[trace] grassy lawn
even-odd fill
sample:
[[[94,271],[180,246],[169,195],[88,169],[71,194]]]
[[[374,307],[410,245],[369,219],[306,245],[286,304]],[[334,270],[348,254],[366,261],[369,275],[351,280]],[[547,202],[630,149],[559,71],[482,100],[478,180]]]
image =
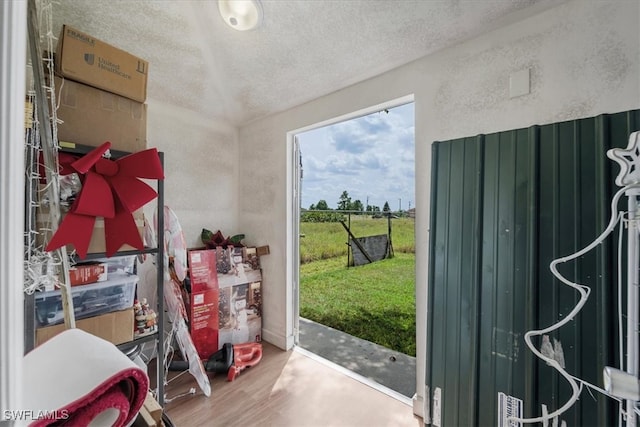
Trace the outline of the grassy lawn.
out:
[[[415,357],[415,276],[414,272],[415,258],[414,253],[402,253],[397,249],[394,236],[395,257],[370,264],[350,268],[346,268],[346,233],[340,224],[302,224],[303,228],[307,225],[339,226],[342,232],[329,232],[328,236],[334,233],[341,235],[336,240],[345,248],[340,256],[302,264],[300,268],[300,316],[334,328],[355,336]],[[357,237],[370,235],[353,231]],[[381,234],[386,230],[386,220],[384,220],[384,229]],[[411,241],[413,241],[413,231],[411,227]]]

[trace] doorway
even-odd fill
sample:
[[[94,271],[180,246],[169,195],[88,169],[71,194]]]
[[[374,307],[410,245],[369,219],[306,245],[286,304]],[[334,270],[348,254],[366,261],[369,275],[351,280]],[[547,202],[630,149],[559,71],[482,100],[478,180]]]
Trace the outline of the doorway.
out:
[[[414,182],[415,156],[414,107],[413,100],[403,99],[303,129],[293,134],[293,148],[294,182],[293,252],[297,259],[293,267],[293,303],[294,335],[298,346],[410,398],[415,392],[415,235],[413,225],[415,206]],[[359,238],[372,235],[388,238],[389,254],[381,260],[357,267],[353,266],[352,248]],[[398,271],[409,270],[402,289]],[[399,342],[403,334],[410,339]],[[411,324],[407,326],[407,311]]]

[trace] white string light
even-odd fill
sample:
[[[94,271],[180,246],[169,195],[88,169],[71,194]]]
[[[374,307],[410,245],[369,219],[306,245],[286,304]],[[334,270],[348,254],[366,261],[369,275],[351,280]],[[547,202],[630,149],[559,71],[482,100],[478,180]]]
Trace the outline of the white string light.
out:
[[[40,218],[36,218],[32,213],[41,207],[42,194],[46,194],[46,190],[49,185],[56,185],[59,180],[57,155],[55,165],[49,166],[42,165],[39,159],[41,146],[40,135],[40,126],[51,126],[53,139],[57,148],[57,124],[61,122],[57,117],[57,104],[54,76],[54,50],[57,39],[53,34],[53,22],[52,13],[55,2],[50,0],[39,0],[37,9],[39,26],[43,27],[40,32],[40,43],[45,47],[44,55],[42,59],[48,78],[45,89],[50,99],[46,100],[36,99],[36,92],[34,88],[33,63],[28,67],[31,71],[29,82],[29,88],[27,92],[30,115],[25,121],[26,132],[25,137],[25,157],[28,162],[25,167],[28,208],[25,224],[25,244],[24,265],[25,275],[24,292],[29,295],[39,290],[52,290],[60,283],[59,275],[63,265],[62,261],[56,258],[55,252],[50,253],[43,250],[51,234],[50,224]],[[38,119],[38,103],[50,102],[50,123],[40,123]],[[40,169],[50,172],[54,182],[50,182],[42,187]],[[49,209],[59,209],[58,201],[49,201]]]
[[[532,338],[553,332],[574,319],[584,306],[590,294],[590,288],[584,285],[573,282],[565,278],[557,269],[558,264],[565,263],[580,257],[593,249],[603,242],[608,235],[613,231],[622,217],[622,213],[618,212],[617,207],[620,197],[632,189],[640,189],[640,184],[632,184],[624,187],[616,192],[611,202],[611,216],[608,226],[592,243],[574,254],[553,260],[550,265],[550,270],[556,278],[566,285],[576,290],[580,295],[580,300],[571,312],[561,320],[547,328],[528,331],[524,337],[526,345],[540,359],[544,361],[566,379],[572,390],[572,395],[565,404],[553,412],[534,418],[524,418],[510,417],[509,421],[524,423],[546,423],[553,420],[571,408],[579,398],[583,384],[599,391],[602,390],[571,375],[555,360],[541,353],[533,344]],[[606,392],[607,396],[612,397]]]

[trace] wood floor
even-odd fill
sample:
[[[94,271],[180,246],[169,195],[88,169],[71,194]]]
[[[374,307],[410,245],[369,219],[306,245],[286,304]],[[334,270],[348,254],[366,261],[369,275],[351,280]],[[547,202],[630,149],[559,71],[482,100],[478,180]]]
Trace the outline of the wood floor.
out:
[[[198,394],[176,399],[165,405],[166,411],[175,426],[233,426],[322,427],[390,426],[397,427],[422,427],[421,419],[413,415],[411,406],[354,379],[298,351],[283,351],[267,343],[263,343],[263,359],[257,366],[245,370],[232,382],[226,382],[226,376],[210,374],[212,389],[211,396],[207,398],[198,390]],[[185,374],[169,383],[165,394],[170,398],[197,385],[192,376]]]

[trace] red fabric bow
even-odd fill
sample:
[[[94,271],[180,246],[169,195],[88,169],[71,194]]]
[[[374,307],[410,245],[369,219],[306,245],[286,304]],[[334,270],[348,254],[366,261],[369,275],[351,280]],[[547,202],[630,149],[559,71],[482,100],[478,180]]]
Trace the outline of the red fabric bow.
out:
[[[155,148],[131,154],[114,161],[101,157],[111,146],[111,142],[106,142],[84,156],[74,161],[69,165],[62,165],[62,174],[77,172],[83,179],[82,189],[74,203],[45,249],[51,251],[69,243],[73,244],[80,258],[86,257],[96,217],[104,217],[105,229],[106,255],[111,257],[123,244],[128,244],[137,249],[142,250],[144,245],[138,231],[132,213],[158,196],[154,189],[137,178],[156,179],[163,179],[164,175],[158,154]]]

